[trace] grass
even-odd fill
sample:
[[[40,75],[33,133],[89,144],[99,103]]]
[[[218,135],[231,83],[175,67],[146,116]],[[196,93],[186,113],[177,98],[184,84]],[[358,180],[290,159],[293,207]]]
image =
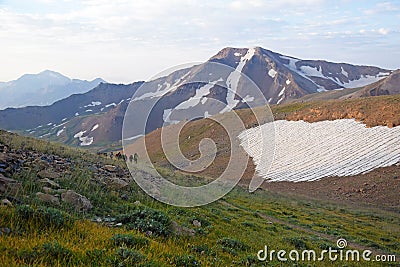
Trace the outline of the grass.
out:
[[[4,143],[16,148],[21,148],[59,155],[66,158],[70,158],[77,163],[68,173],[64,173],[60,183],[63,188],[73,189],[89,198],[95,208],[86,213],[81,213],[64,204],[50,207],[38,201],[33,197],[38,188],[35,178],[38,171],[34,168],[24,170],[13,177],[23,183],[23,192],[17,197],[24,201],[11,207],[0,207],[0,228],[10,228],[12,233],[0,235],[0,266],[266,266],[266,262],[257,261],[257,252],[267,245],[272,249],[313,249],[318,252],[329,247],[336,247],[335,240],[341,237],[355,244],[390,254],[400,254],[400,247],[397,242],[400,238],[400,221],[399,214],[386,211],[314,201],[292,196],[284,196],[259,190],[251,194],[239,186],[221,200],[202,207],[190,208],[181,208],[169,206],[156,201],[149,197],[134,183],[122,192],[111,191],[92,181],[94,175],[93,164],[113,164],[123,166],[125,163],[94,155],[89,152],[2,132],[0,136],[0,142]],[[171,222],[176,222],[179,226],[191,229],[195,232],[195,236],[176,236]],[[105,223],[91,222],[96,217],[116,218],[116,222],[122,222],[122,227],[110,227]],[[331,266],[336,265],[326,260],[317,264],[306,262],[285,262],[289,266]],[[378,266],[371,262],[351,262],[350,266]],[[267,266],[282,266],[282,262],[275,259]],[[200,227],[193,225],[194,219],[201,223]],[[184,174],[179,174],[178,180],[184,178]],[[121,194],[126,194],[128,198],[121,198]],[[172,179],[174,174],[169,172]]]

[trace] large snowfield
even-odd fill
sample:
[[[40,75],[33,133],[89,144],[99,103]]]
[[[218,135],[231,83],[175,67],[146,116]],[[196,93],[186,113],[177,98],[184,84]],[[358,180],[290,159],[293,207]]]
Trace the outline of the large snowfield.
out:
[[[400,163],[400,127],[389,128],[384,126],[368,128],[363,124],[351,119],[310,123],[302,121],[277,121],[246,130],[239,135],[243,147],[252,158],[256,166],[256,170],[259,175],[271,181],[313,181],[326,177],[355,175],[367,172],[379,167],[389,166]],[[275,151],[272,164],[265,159],[270,158],[262,147],[275,145]],[[271,134],[275,131],[274,142]]]

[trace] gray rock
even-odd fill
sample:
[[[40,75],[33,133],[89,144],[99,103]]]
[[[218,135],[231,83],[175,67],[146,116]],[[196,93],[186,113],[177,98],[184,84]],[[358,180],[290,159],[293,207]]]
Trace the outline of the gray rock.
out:
[[[79,194],[74,191],[70,190],[69,190],[66,192],[61,194],[61,198],[63,202],[70,204],[74,206],[76,210],[85,212],[89,210],[93,207],[91,203],[86,197]]]
[[[193,222],[192,222],[194,226],[199,227],[201,227],[201,222],[197,220],[193,220]]]
[[[19,182],[13,179],[5,177],[4,175],[0,174],[0,193],[4,194],[5,193],[13,195],[16,195],[21,189],[22,191],[22,184]]]
[[[40,192],[37,192],[36,195],[37,198],[42,201],[48,203],[56,205],[58,205],[60,204],[59,199],[55,196],[48,194]]]
[[[130,185],[125,181],[119,178],[109,178],[105,180],[106,183],[108,188],[114,190],[119,190],[124,188]]]
[[[47,170],[43,170],[39,172],[38,175],[41,178],[48,178],[52,180],[59,178],[60,178],[60,175],[57,173],[53,171]]]
[[[109,172],[115,172],[117,169],[117,167],[113,165],[105,165],[104,164],[103,169]]]
[[[178,236],[195,236],[195,230],[187,227],[181,226],[175,221],[172,221],[171,225],[171,229],[174,234]]]
[[[44,179],[41,179],[38,181],[46,186],[57,189],[60,188],[60,185],[57,183],[47,178],[42,178]]]
[[[3,199],[0,201],[0,205],[3,206],[12,206],[12,202],[7,199]]]

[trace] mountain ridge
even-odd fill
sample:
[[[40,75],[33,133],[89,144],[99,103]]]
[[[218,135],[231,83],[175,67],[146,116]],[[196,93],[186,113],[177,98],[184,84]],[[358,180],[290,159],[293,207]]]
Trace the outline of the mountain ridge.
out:
[[[57,101],[67,97],[73,94],[84,93],[95,87],[102,82],[106,82],[102,79],[98,78],[88,81],[89,80],[72,79],[60,73],[49,70],[45,70],[36,74],[25,74],[14,80],[6,82],[0,82],[0,92],[3,96],[0,102],[0,109],[5,109],[11,107],[15,108],[29,106],[45,106],[50,105]]]

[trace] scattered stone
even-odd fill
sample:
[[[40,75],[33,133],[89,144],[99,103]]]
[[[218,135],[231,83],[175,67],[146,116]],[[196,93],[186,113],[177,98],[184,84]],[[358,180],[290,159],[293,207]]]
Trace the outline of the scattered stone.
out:
[[[114,190],[120,190],[130,185],[125,181],[119,178],[109,178],[105,181],[106,183],[108,188]]]
[[[117,227],[121,227],[122,225],[122,223],[118,223],[114,225]]]
[[[7,199],[3,199],[0,201],[0,205],[3,206],[12,206],[12,202]]]
[[[11,229],[6,227],[2,227],[1,229],[0,227],[0,236],[4,235],[2,234],[6,235],[10,234],[12,231]]]
[[[149,230],[144,233],[148,236],[152,236],[153,235],[152,231]]]
[[[175,221],[172,221],[171,226],[172,231],[175,235],[180,236],[195,236],[196,231],[193,229],[187,227],[181,226]]]
[[[141,205],[141,202],[137,200],[137,201],[134,202],[134,205]]]
[[[3,174],[0,174],[0,193],[4,194],[5,193],[13,195],[16,195],[22,188],[22,184],[19,182],[13,179],[5,177]]]
[[[105,165],[104,164],[103,169],[109,172],[115,172],[117,169],[117,167],[113,165]]]
[[[194,226],[199,227],[201,227],[201,222],[197,220],[193,220],[193,222],[192,222]]]
[[[36,195],[38,199],[44,202],[49,203],[54,205],[58,205],[60,204],[59,199],[55,196],[48,194],[40,192],[37,192]]]
[[[54,190],[51,188],[44,186],[42,189],[44,192],[45,193],[49,194],[53,193]]]
[[[61,186],[57,183],[47,178],[42,178],[44,179],[40,179],[39,182],[45,184],[45,185],[50,187],[52,188],[59,189],[60,187]]]
[[[60,176],[58,173],[51,171],[47,170],[43,170],[39,172],[38,175],[41,178],[47,178],[53,180],[61,177]]]
[[[125,200],[125,201],[129,199],[129,196],[126,194],[121,194],[120,198],[123,200]]]
[[[86,197],[79,194],[72,190],[68,190],[67,192],[61,194],[61,198],[63,202],[74,205],[74,206],[76,210],[85,212],[89,210],[93,207],[91,203]]]

